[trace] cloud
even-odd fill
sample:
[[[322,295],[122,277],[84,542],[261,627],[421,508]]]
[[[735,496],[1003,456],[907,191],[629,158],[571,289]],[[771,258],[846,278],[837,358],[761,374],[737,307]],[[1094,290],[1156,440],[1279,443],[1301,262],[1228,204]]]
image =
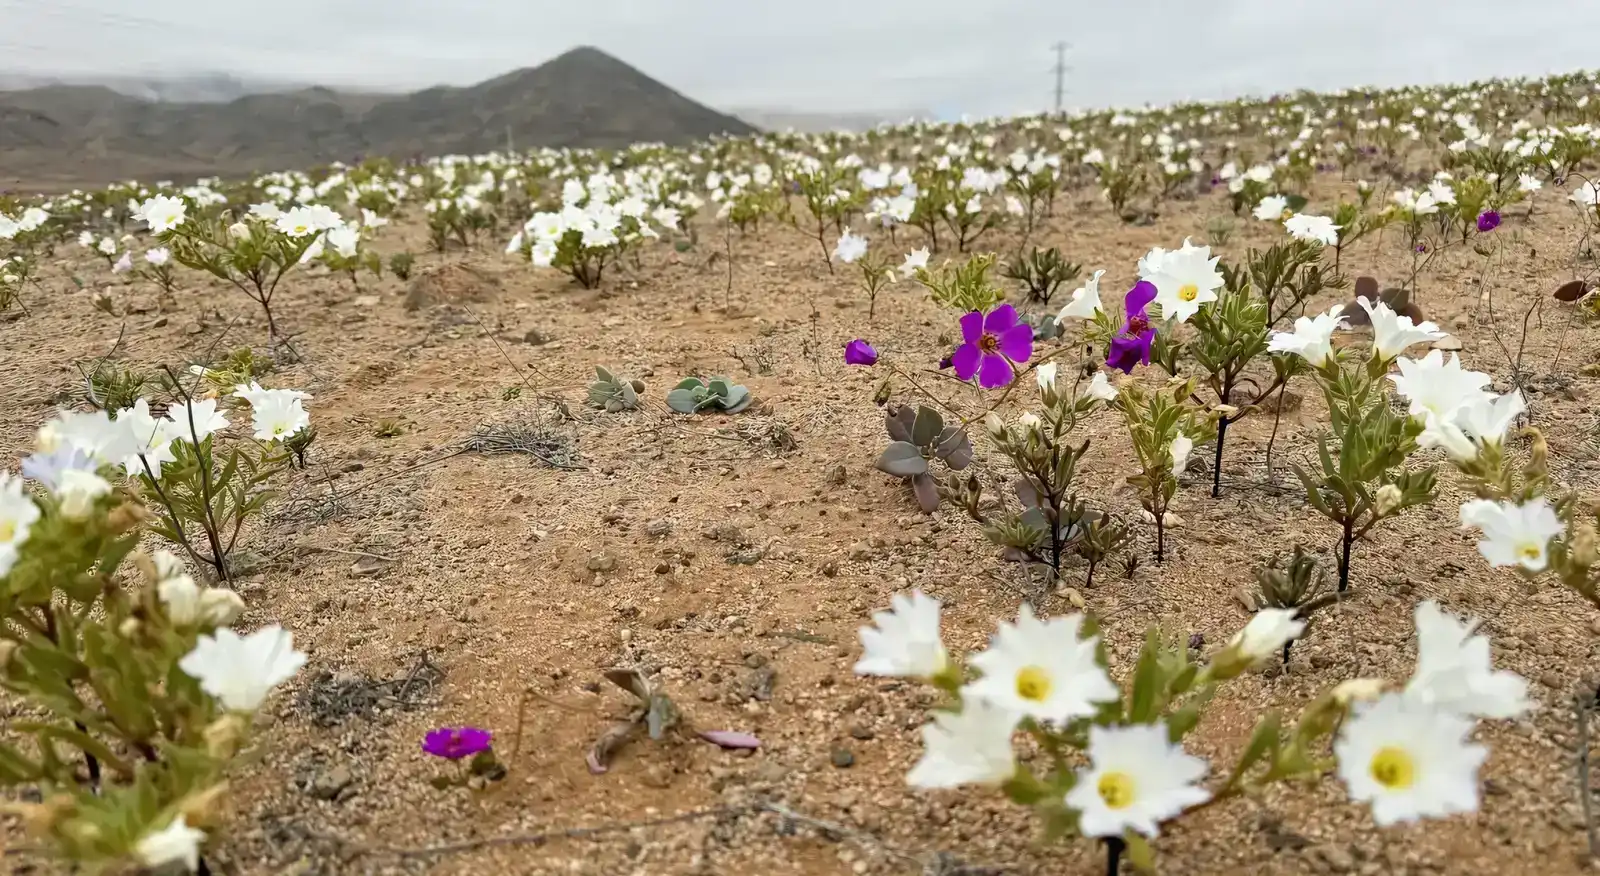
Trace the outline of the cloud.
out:
[[[940,107],[977,115],[1046,110],[1053,100],[1053,42],[1070,42],[1067,102],[1073,105],[1123,105],[1313,88],[1448,81],[1563,71],[1594,62],[1587,36],[1600,28],[1600,5],[1588,0],[1524,0],[1512,6],[1480,0],[1343,0],[1334,6],[1273,0],[1218,0],[1206,5],[1167,0],[1107,2],[1015,0],[812,0],[776,14],[768,4],[724,0],[589,0],[579,3],[502,0],[276,0],[244,27],[209,0],[164,0],[159,4],[128,4],[120,0],[0,0],[0,50],[11,70],[36,73],[170,75],[223,71],[246,77],[390,90],[468,84],[547,59],[577,44],[595,44],[696,99],[718,106],[755,106],[827,111]]]

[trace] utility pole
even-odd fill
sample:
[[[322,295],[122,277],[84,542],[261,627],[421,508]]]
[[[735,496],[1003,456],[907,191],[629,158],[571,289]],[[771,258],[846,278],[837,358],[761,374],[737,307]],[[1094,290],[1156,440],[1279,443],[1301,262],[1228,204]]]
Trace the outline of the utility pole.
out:
[[[1054,106],[1056,113],[1061,112],[1063,107],[1064,83],[1066,70],[1065,59],[1065,52],[1069,47],[1067,43],[1059,41],[1053,46],[1057,57],[1054,69],[1055,79]]]

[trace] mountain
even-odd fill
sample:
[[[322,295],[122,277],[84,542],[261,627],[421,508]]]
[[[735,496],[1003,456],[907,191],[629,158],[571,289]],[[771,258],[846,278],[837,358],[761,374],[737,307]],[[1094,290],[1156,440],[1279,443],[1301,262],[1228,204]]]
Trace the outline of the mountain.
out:
[[[121,94],[149,101],[170,102],[222,103],[252,94],[286,92],[308,87],[306,83],[245,79],[226,73],[216,72],[164,77],[63,75],[59,76],[0,72],[0,91],[14,91],[68,85],[94,85],[103,86]]]
[[[686,143],[720,133],[745,134],[756,130],[749,124],[705,107],[598,49],[580,46],[532,69],[523,69],[468,87],[437,87],[402,95],[357,94],[316,87],[273,93],[248,94],[225,102],[176,102],[139,99],[104,86],[52,85],[0,94],[0,189],[100,183],[133,177],[147,180],[255,173],[379,155],[406,158],[453,153],[479,153],[502,148],[565,147],[615,148],[638,142]]]

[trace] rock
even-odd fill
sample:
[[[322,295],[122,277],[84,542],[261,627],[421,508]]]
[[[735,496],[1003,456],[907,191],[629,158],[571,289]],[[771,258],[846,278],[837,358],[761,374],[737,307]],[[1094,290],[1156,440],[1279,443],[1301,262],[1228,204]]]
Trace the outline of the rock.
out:
[[[1321,864],[1327,871],[1335,873],[1344,873],[1352,871],[1355,867],[1355,860],[1347,848],[1333,844],[1323,844],[1310,847],[1308,854],[1313,860]]]
[[[351,574],[356,577],[373,577],[385,571],[390,565],[389,561],[373,556],[365,555],[358,558],[352,565],[350,569]]]
[[[843,769],[851,767],[855,762],[855,758],[852,752],[845,748],[840,747],[833,749],[830,755],[830,762],[834,767]]]
[[[864,724],[858,723],[851,726],[849,730],[849,734],[852,738],[863,741],[872,740],[875,736],[874,730]]]
[[[356,306],[365,308],[377,305],[380,301],[380,297],[376,295],[359,295],[353,300]]]
[[[839,464],[832,467],[828,472],[826,478],[826,483],[830,485],[837,486],[845,484],[847,479],[847,470],[843,464]]]
[[[607,573],[615,570],[618,562],[614,554],[603,552],[590,556],[585,567],[590,571],[600,573]]]
[[[646,524],[645,529],[646,534],[653,538],[662,538],[670,534],[673,529],[673,524],[671,520],[664,518],[659,518],[650,521]]]
[[[849,550],[848,558],[853,561],[863,561],[871,559],[874,553],[871,545],[864,541],[855,543]]]
[[[1431,344],[1431,349],[1445,351],[1458,351],[1463,349],[1463,345],[1460,339],[1454,335],[1448,333]]]
[[[169,321],[166,316],[161,316],[152,321],[150,328],[162,328],[168,325]]]
[[[157,302],[152,296],[135,296],[128,301],[124,308],[125,315],[140,314],[154,312],[159,309]]]
[[[339,798],[344,791],[352,785],[354,778],[348,767],[339,766],[316,774],[307,788],[307,793],[315,799],[326,800],[334,800]]]
[[[191,322],[184,326],[184,332],[189,335],[198,335],[204,331],[204,326],[197,322]]]

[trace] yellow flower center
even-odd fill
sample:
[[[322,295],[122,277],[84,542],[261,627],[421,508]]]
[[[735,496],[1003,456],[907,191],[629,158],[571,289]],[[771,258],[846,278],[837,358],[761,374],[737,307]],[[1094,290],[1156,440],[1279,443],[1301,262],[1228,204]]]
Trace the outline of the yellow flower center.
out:
[[[1520,547],[1518,551],[1519,556],[1525,561],[1532,562],[1537,562],[1542,558],[1543,550],[1540,545],[1530,543]]]
[[[15,522],[10,520],[0,520],[0,543],[10,542],[15,537],[17,529]]]
[[[1016,690],[1019,697],[1034,702],[1041,702],[1047,698],[1052,686],[1049,674],[1042,668],[1035,666],[1026,666],[1018,672],[1016,678]]]
[[[1199,292],[1198,287],[1194,284],[1185,284],[1178,289],[1177,296],[1182,300],[1186,302],[1193,302],[1197,297]]]
[[[308,226],[304,225],[294,225],[295,234],[305,234],[308,230]]]
[[[1378,751],[1372,758],[1369,769],[1373,778],[1387,789],[1393,791],[1405,790],[1415,782],[1416,765],[1412,755],[1406,750],[1392,746],[1386,746]]]
[[[1124,772],[1107,772],[1100,777],[1097,784],[1097,791],[1107,806],[1112,809],[1121,809],[1133,804],[1136,794],[1136,786],[1133,778]]]

